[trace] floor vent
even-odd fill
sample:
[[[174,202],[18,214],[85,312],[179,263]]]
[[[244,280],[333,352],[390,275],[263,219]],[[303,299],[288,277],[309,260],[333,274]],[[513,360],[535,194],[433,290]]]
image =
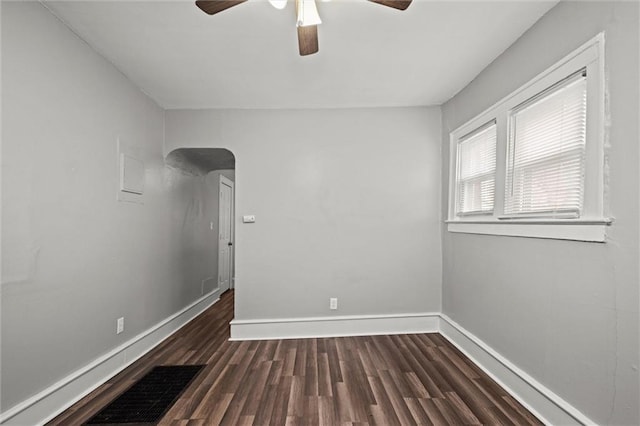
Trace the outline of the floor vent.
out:
[[[156,366],[138,381],[85,423],[87,425],[155,425],[166,413],[202,369],[204,365],[185,365],[183,366]]]

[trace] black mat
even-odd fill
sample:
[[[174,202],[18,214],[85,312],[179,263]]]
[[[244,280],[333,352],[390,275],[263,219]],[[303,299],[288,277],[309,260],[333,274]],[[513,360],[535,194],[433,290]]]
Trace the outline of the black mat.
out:
[[[157,366],[85,423],[87,425],[120,425],[124,424],[135,425],[153,425],[157,423],[175,402],[204,366],[200,365],[187,365],[183,366]]]

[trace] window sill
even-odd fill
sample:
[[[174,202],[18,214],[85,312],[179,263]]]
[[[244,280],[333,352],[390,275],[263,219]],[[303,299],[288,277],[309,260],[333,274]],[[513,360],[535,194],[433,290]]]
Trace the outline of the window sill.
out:
[[[551,219],[523,220],[466,220],[446,221],[449,232],[505,236],[551,239],[568,240],[592,242],[606,242],[606,229],[613,222],[609,218],[592,220],[578,219],[571,220]]]

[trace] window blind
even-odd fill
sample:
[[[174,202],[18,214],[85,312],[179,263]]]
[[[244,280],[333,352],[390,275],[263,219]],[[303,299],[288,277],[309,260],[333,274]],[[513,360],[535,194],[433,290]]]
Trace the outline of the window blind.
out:
[[[459,140],[458,147],[457,195],[456,213],[459,216],[473,214],[489,213],[493,211],[494,205],[496,157],[496,125],[493,121]]]
[[[505,192],[505,216],[532,216],[579,217],[583,206],[585,163],[586,119],[586,74],[582,70],[527,102],[512,113]]]

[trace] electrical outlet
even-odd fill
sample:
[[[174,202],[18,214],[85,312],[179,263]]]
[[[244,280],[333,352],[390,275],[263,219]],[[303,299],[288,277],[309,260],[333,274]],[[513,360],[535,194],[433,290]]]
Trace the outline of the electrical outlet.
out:
[[[338,299],[336,298],[330,298],[330,310],[337,310],[338,308]]]
[[[117,319],[117,323],[116,334],[119,334],[123,332],[124,330],[124,317],[121,317]]]

